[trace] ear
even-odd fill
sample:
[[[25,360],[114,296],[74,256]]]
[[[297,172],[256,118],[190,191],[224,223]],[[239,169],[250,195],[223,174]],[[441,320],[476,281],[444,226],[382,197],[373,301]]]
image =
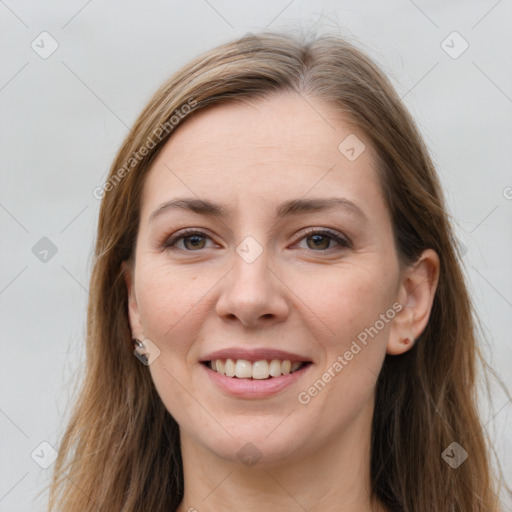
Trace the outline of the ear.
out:
[[[124,277],[127,289],[129,322],[130,324],[132,334],[132,338],[141,340],[145,338],[140,319],[140,315],[135,292],[134,280],[133,265],[126,261],[123,261],[121,267]]]
[[[438,254],[433,249],[426,249],[415,262],[404,270],[398,296],[398,301],[402,308],[392,321],[386,352],[391,355],[399,355],[409,350],[414,345],[414,341],[419,337],[426,327],[429,319],[439,278],[440,262]]]

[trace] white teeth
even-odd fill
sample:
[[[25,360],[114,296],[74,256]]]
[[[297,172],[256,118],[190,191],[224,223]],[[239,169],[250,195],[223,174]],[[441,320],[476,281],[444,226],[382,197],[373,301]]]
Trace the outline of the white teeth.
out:
[[[234,377],[236,372],[235,362],[231,359],[227,359],[225,365],[225,375],[229,377]]]
[[[216,360],[216,371],[221,374],[225,374],[225,367],[226,365],[224,361],[219,359],[220,360]]]
[[[300,367],[301,363],[298,361],[294,361],[296,362],[291,363],[291,367],[290,372],[294,372],[295,371]]]
[[[251,362],[245,360],[239,359],[236,362],[235,369],[235,373],[236,377],[241,378],[251,378],[252,376],[252,366]]]
[[[234,360],[229,358],[225,360],[219,359],[210,361],[209,366],[212,370],[223,375],[230,377],[261,380],[271,377],[278,377],[282,375],[287,375],[296,371],[301,368],[303,363],[299,361],[279,360],[274,359],[270,361],[262,360],[251,362],[247,360],[241,359]]]
[[[280,376],[281,374],[281,370],[282,366],[281,361],[277,360],[272,360],[270,364],[270,368],[269,372],[272,377]]]
[[[257,361],[252,364],[252,378],[255,379],[267,379],[269,376],[269,366],[266,360],[260,360],[262,361]]]

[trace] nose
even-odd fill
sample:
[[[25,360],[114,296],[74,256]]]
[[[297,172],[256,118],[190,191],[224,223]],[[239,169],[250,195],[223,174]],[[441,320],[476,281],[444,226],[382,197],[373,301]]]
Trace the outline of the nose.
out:
[[[221,282],[222,287],[219,298],[216,304],[216,314],[224,320],[231,322],[240,322],[245,328],[256,328],[267,327],[276,323],[283,322],[288,317],[290,309],[287,293],[289,289],[284,283],[276,271],[269,266],[270,260],[268,250],[263,250],[255,259],[242,252],[234,252],[232,269]]]

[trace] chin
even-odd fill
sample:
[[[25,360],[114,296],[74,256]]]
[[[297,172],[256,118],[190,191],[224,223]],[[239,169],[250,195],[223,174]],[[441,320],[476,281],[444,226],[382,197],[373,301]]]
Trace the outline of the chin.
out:
[[[292,418],[286,418],[286,415],[257,417],[244,415],[229,421],[225,420],[223,424],[229,433],[216,431],[214,435],[209,435],[204,431],[189,432],[191,436],[213,454],[221,458],[237,463],[241,463],[249,467],[257,463],[260,468],[264,465],[269,466],[291,461],[304,456],[304,448],[311,436],[307,435],[305,426],[292,428],[284,424]],[[219,418],[220,423],[224,420]]]

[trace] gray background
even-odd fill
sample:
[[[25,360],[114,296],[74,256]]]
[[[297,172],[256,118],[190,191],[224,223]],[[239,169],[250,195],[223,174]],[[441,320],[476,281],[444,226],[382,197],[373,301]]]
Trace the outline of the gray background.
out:
[[[381,65],[395,85],[420,126],[445,186],[449,208],[465,253],[464,261],[473,296],[489,340],[483,352],[511,390],[512,386],[510,320],[512,313],[512,63],[512,3],[508,1],[316,1],[284,0],[240,2],[229,0],[192,0],[185,2],[79,0],[43,1],[0,1],[2,64],[0,68],[1,150],[0,220],[2,232],[2,257],[0,269],[0,303],[2,335],[0,365],[0,511],[44,510],[45,493],[38,498],[52,471],[39,466],[51,463],[51,449],[43,441],[57,448],[67,418],[69,397],[82,367],[88,281],[99,202],[91,193],[103,180],[126,131],[157,87],[180,66],[199,53],[229,39],[263,27],[318,26],[320,31],[340,26],[343,34],[355,39]],[[512,479],[512,405],[495,386],[492,405],[483,400],[482,410],[509,483]],[[512,511],[512,503],[503,497],[505,510]],[[49,55],[53,39],[59,46]]]

